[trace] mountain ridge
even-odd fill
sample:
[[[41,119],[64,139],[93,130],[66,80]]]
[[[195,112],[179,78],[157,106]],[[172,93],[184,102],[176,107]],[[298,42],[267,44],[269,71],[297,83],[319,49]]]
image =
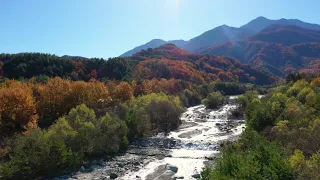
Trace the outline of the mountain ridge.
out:
[[[273,24],[293,25],[309,29],[313,29],[320,30],[320,25],[306,22],[296,19],[287,19],[281,18],[283,19],[272,20],[262,16],[259,16],[246,24],[242,26],[238,27],[233,27],[225,25],[218,26],[199,35],[187,41],[183,40],[177,40],[165,41],[161,39],[160,43],[154,43],[152,40],[143,45],[134,48],[124,53],[119,56],[129,56],[134,54],[144,49],[155,48],[167,43],[173,43],[179,47],[191,52],[196,52],[200,49],[202,49],[229,41],[239,40],[243,40],[254,34],[259,32],[264,29]]]
[[[229,56],[235,58],[244,63],[246,63],[258,68],[268,71],[278,76],[282,76],[290,72],[299,71],[305,67],[313,67],[309,65],[311,61],[320,57],[320,30],[312,30],[292,25],[272,25],[245,40],[235,41],[231,41],[209,47],[198,51],[198,53],[207,54],[213,54],[223,56]]]

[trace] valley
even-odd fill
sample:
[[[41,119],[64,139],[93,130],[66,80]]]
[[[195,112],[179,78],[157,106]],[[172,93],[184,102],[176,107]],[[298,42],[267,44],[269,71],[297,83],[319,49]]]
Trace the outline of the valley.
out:
[[[66,177],[56,178],[56,180],[71,179],[75,178],[80,180],[91,179],[110,179],[110,174],[119,176],[117,179],[127,180],[130,179],[155,180],[178,179],[185,179],[190,180],[198,178],[205,165],[213,165],[218,156],[220,147],[227,141],[233,141],[237,140],[239,136],[245,128],[245,124],[244,120],[231,118],[231,111],[237,107],[233,100],[238,96],[231,96],[227,104],[216,110],[212,110],[206,109],[204,105],[200,105],[188,108],[181,116],[182,123],[177,130],[170,132],[167,137],[162,134],[152,137],[147,137],[133,141],[125,155],[116,157],[112,161],[96,163],[91,167],[91,172],[83,173],[84,169],[70,176],[70,178]]]

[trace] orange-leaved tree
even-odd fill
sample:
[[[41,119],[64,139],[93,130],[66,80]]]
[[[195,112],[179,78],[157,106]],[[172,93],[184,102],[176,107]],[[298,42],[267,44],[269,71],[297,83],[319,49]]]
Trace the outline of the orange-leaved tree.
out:
[[[40,116],[39,125],[43,127],[47,127],[53,123],[59,117],[67,113],[72,107],[72,106],[68,100],[68,96],[70,95],[71,91],[71,81],[62,79],[58,77],[56,77],[48,80],[47,84],[41,85],[35,85],[34,89],[36,97],[37,103],[37,110]]]
[[[108,106],[111,100],[107,87],[101,82],[93,80],[89,82],[79,81],[75,81],[65,80],[57,77],[55,78],[49,79],[47,84],[41,85],[35,85],[35,93],[37,101],[37,108],[40,115],[40,119],[39,124],[43,127],[48,127],[56,120],[67,113],[73,108],[81,104],[85,104],[89,107],[94,109],[101,108],[101,105]]]
[[[132,86],[128,83],[123,81],[120,82],[116,81],[108,81],[106,84],[107,87],[110,93],[112,103],[119,103],[124,102],[131,99],[134,95],[134,90]],[[135,84],[134,82],[134,86],[136,86]]]
[[[107,106],[109,105],[111,100],[109,92],[106,86],[101,82],[93,80],[89,81],[91,82],[78,81],[72,82],[71,85],[71,92],[69,96],[69,101],[72,105],[74,107],[81,104],[85,104],[89,107],[94,109],[99,108],[99,105],[103,105]]]
[[[25,83],[23,83],[13,80],[6,80],[0,89],[0,133],[12,133],[31,129],[37,127],[38,116],[36,109],[36,103],[34,98],[32,89]]]

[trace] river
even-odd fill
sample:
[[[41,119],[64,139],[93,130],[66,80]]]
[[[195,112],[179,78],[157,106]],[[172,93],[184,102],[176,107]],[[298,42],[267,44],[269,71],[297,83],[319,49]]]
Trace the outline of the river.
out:
[[[73,175],[56,178],[60,180],[63,179],[110,179],[110,175],[119,180],[157,180],[180,179],[191,180],[199,177],[203,167],[207,164],[214,164],[216,158],[219,154],[219,147],[226,141],[232,141],[236,140],[245,128],[244,119],[239,119],[231,118],[230,111],[237,107],[232,102],[237,96],[231,96],[228,104],[226,104],[218,110],[207,110],[204,105],[201,105],[188,108],[181,116],[182,124],[177,130],[172,132],[167,136],[160,134],[153,137],[144,138],[137,140],[131,144],[126,154],[115,157],[112,161],[106,162],[102,161],[96,161],[88,172],[83,168],[78,172],[71,174]]]

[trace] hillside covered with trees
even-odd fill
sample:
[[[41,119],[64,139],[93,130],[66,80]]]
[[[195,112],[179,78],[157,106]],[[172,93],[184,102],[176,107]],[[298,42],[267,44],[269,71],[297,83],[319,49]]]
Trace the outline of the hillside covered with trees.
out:
[[[244,113],[248,126],[240,140],[225,145],[215,167],[206,167],[202,174],[203,179],[310,179],[319,178],[319,153],[317,121],[320,104],[319,89],[319,78],[303,74],[290,74],[286,79],[286,83],[274,86],[264,98],[257,99],[258,93],[266,94],[267,90],[259,85],[270,85],[277,82],[275,77],[261,70],[258,70],[233,59],[211,55],[191,54],[171,44],[152,49],[144,50],[131,57],[109,59],[109,60],[67,56],[59,57],[54,55],[35,53],[13,54],[2,54],[0,58],[1,62],[0,105],[0,175],[6,179],[23,179],[51,177],[78,169],[101,157],[108,159],[126,150],[129,143],[137,138],[146,137],[161,133],[167,134],[171,131],[177,129],[181,123],[180,116],[186,107],[204,104],[209,108],[219,108],[226,100],[225,95],[243,94],[236,101],[240,107],[232,114],[239,116]],[[298,51],[308,45],[293,46]]]
[[[80,80],[89,81],[90,79],[105,80],[120,80],[131,81],[135,80],[140,83],[145,80],[160,79],[174,79],[199,84],[214,81],[232,81],[246,83],[252,83],[262,85],[267,84],[271,84],[276,80],[273,76],[260,70],[256,69],[232,59],[209,55],[201,55],[188,53],[172,44],[167,44],[158,48],[145,50],[138,53],[131,57],[119,58],[112,58],[108,60],[94,58],[90,59],[78,57],[60,57],[48,54],[32,53],[10,54],[1,54],[0,58],[2,73],[4,77],[17,79],[22,78],[30,78],[36,76],[44,76],[53,77],[57,76],[73,80]]]
[[[209,54],[232,57],[239,60],[239,61],[253,66],[254,67],[270,72],[277,76],[283,76],[293,72],[307,72],[315,74],[318,67],[312,67],[312,66],[320,56],[319,53],[320,31],[316,30],[306,29],[301,27],[289,25],[273,25],[251,36],[245,40],[235,41],[231,41],[199,50],[198,53]]]
[[[240,94],[253,89],[265,90],[257,85],[270,85],[276,80],[272,75],[243,64],[235,60],[211,55],[203,55],[191,54],[170,44],[154,49],[149,49],[136,54],[132,57],[103,59],[66,56],[60,57],[54,55],[37,53],[5,54],[0,55],[1,68],[0,95],[0,173],[2,178],[9,179],[26,179],[51,177],[78,169],[101,157],[108,159],[126,150],[129,143],[134,139],[162,133],[166,134],[175,129],[181,124],[180,115],[186,107],[197,105],[202,102],[219,105],[220,101],[214,103],[214,98],[218,96]],[[213,94],[219,90],[220,94]]]
[[[203,179],[207,180],[216,179],[309,179],[320,179],[320,156],[319,151],[320,147],[319,140],[320,136],[319,125],[319,111],[320,105],[319,86],[320,79],[317,77],[312,79],[292,75],[287,78],[287,83],[272,89],[269,94],[260,100],[254,93],[247,93],[239,97],[237,101],[245,115],[247,122],[247,128],[245,132],[237,142],[227,144],[222,151],[222,156],[214,167],[208,168],[203,172]]]

